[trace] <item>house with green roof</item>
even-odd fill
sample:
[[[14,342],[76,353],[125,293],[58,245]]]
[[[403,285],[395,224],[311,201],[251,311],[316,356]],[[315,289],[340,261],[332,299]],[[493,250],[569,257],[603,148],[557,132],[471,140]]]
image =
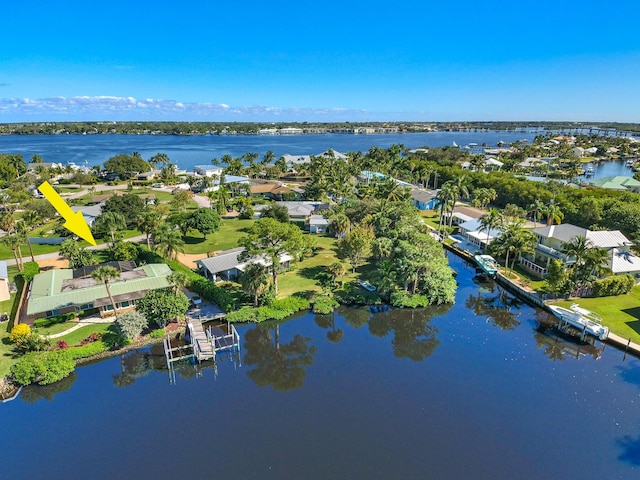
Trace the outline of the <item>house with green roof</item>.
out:
[[[69,269],[53,269],[38,274],[33,278],[27,296],[26,319],[27,323],[32,323],[35,319],[60,315],[66,313],[97,309],[99,314],[103,317],[114,315],[114,307],[111,303],[104,283],[95,281],[88,272]],[[109,284],[117,313],[124,313],[135,309],[135,302],[151,290],[166,288],[172,286],[168,278],[172,272],[167,264],[149,264],[121,272],[119,277],[110,281]]]
[[[589,183],[593,186],[596,186],[602,188],[617,190],[628,190],[636,192],[640,192],[640,182],[631,177],[625,176],[612,176],[593,180]]]

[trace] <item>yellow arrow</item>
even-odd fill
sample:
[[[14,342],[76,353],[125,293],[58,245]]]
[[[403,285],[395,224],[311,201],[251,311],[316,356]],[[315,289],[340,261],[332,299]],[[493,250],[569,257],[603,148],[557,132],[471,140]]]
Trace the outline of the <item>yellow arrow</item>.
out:
[[[46,180],[38,189],[56,210],[66,221],[64,227],[96,247],[96,242],[93,237],[92,233],[81,212],[74,212]]]

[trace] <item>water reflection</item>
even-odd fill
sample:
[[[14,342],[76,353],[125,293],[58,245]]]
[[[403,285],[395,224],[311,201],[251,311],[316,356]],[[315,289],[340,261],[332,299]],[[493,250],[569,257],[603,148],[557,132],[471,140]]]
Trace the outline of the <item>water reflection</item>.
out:
[[[244,337],[245,364],[253,367],[246,375],[260,387],[271,386],[274,390],[283,392],[298,389],[303,386],[307,367],[313,363],[317,348],[311,344],[311,338],[306,337],[296,334],[289,343],[280,343],[280,322],[269,322],[257,326],[247,331]]]
[[[557,323],[554,316],[543,310],[535,310],[535,320],[536,326],[534,330],[534,338],[537,348],[543,352],[546,357],[553,361],[563,361],[568,357],[578,359],[582,356],[590,356],[597,360],[601,358],[604,350],[604,345],[596,347],[594,339],[592,343],[583,342],[579,338],[557,330]]]
[[[393,335],[392,344],[394,355],[401,358],[407,358],[419,362],[430,356],[441,342],[437,339],[438,329],[430,323],[433,318],[447,313],[453,305],[442,305],[421,309],[392,309],[372,315],[369,321],[369,332],[376,337],[384,337],[392,333]],[[346,314],[347,322],[349,313]]]
[[[77,377],[76,373],[72,372],[69,376],[57,382],[47,385],[30,385],[23,388],[20,394],[20,398],[27,403],[35,403],[41,399],[45,399],[48,401],[53,401],[56,394],[64,392],[70,389],[76,381]]]
[[[327,315],[315,315],[314,320],[316,324],[321,328],[325,329],[329,329],[326,335],[328,340],[333,343],[338,343],[342,340],[344,335],[344,331],[340,328],[335,328],[335,321],[336,311],[335,313]]]
[[[470,294],[465,302],[465,306],[471,310],[477,316],[482,317],[486,317],[487,321],[503,330],[512,330],[519,326],[521,322],[517,318],[520,314],[519,310],[521,306],[521,302],[491,280],[486,280],[481,277],[474,277],[473,281],[479,286],[477,295]]]

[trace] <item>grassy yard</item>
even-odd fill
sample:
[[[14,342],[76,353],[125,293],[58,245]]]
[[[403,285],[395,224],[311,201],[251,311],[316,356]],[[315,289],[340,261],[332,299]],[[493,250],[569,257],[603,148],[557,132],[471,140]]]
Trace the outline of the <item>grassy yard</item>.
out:
[[[573,303],[577,303],[582,307],[592,311],[598,315],[603,319],[603,324],[609,327],[612,332],[626,339],[631,338],[632,342],[640,344],[640,286],[635,286],[629,294],[610,297],[588,298],[583,298],[572,301],[563,301],[557,302],[558,305],[567,307]]]
[[[52,340],[52,344],[60,340],[64,340],[70,346],[78,345],[82,340],[88,337],[95,332],[103,334],[107,332],[109,327],[113,324],[109,323],[97,323],[99,324],[85,326],[67,335]]]
[[[319,275],[326,271],[325,267],[339,261],[336,255],[336,250],[337,240],[333,237],[321,235],[316,235],[317,247],[316,254],[312,257],[306,259],[298,264],[294,270],[285,273],[279,276],[278,280],[279,288],[279,297],[286,297],[300,291],[322,291],[317,280]],[[348,272],[342,279],[346,281],[351,280],[356,277],[351,272],[349,265],[345,264]]]
[[[246,234],[246,230],[253,225],[254,221],[250,219],[223,219],[217,232],[207,235],[206,239],[202,237],[199,233],[192,231],[185,238],[185,254],[199,254],[234,248],[238,246],[238,240]]]

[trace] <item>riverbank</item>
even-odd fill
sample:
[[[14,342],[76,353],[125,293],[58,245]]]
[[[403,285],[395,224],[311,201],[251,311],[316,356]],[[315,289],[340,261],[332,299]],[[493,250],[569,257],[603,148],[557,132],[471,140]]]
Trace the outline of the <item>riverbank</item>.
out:
[[[543,309],[553,316],[552,310],[548,306],[546,302],[539,297],[536,291],[530,288],[518,280],[512,280],[500,273],[496,277],[496,281],[506,288],[512,293],[522,300],[529,304]],[[632,339],[623,337],[623,336],[611,331],[612,324],[606,321],[607,316],[603,316],[603,324],[611,329],[609,335],[605,343],[625,352],[640,358],[640,343],[632,341]],[[443,243],[446,249],[457,255],[475,266],[476,262],[472,254],[449,244]],[[597,306],[604,298],[600,297],[598,298],[580,298],[581,306],[593,311],[602,316]],[[557,303],[568,305],[575,302],[569,301],[566,301]],[[611,305],[610,301],[607,305]]]

